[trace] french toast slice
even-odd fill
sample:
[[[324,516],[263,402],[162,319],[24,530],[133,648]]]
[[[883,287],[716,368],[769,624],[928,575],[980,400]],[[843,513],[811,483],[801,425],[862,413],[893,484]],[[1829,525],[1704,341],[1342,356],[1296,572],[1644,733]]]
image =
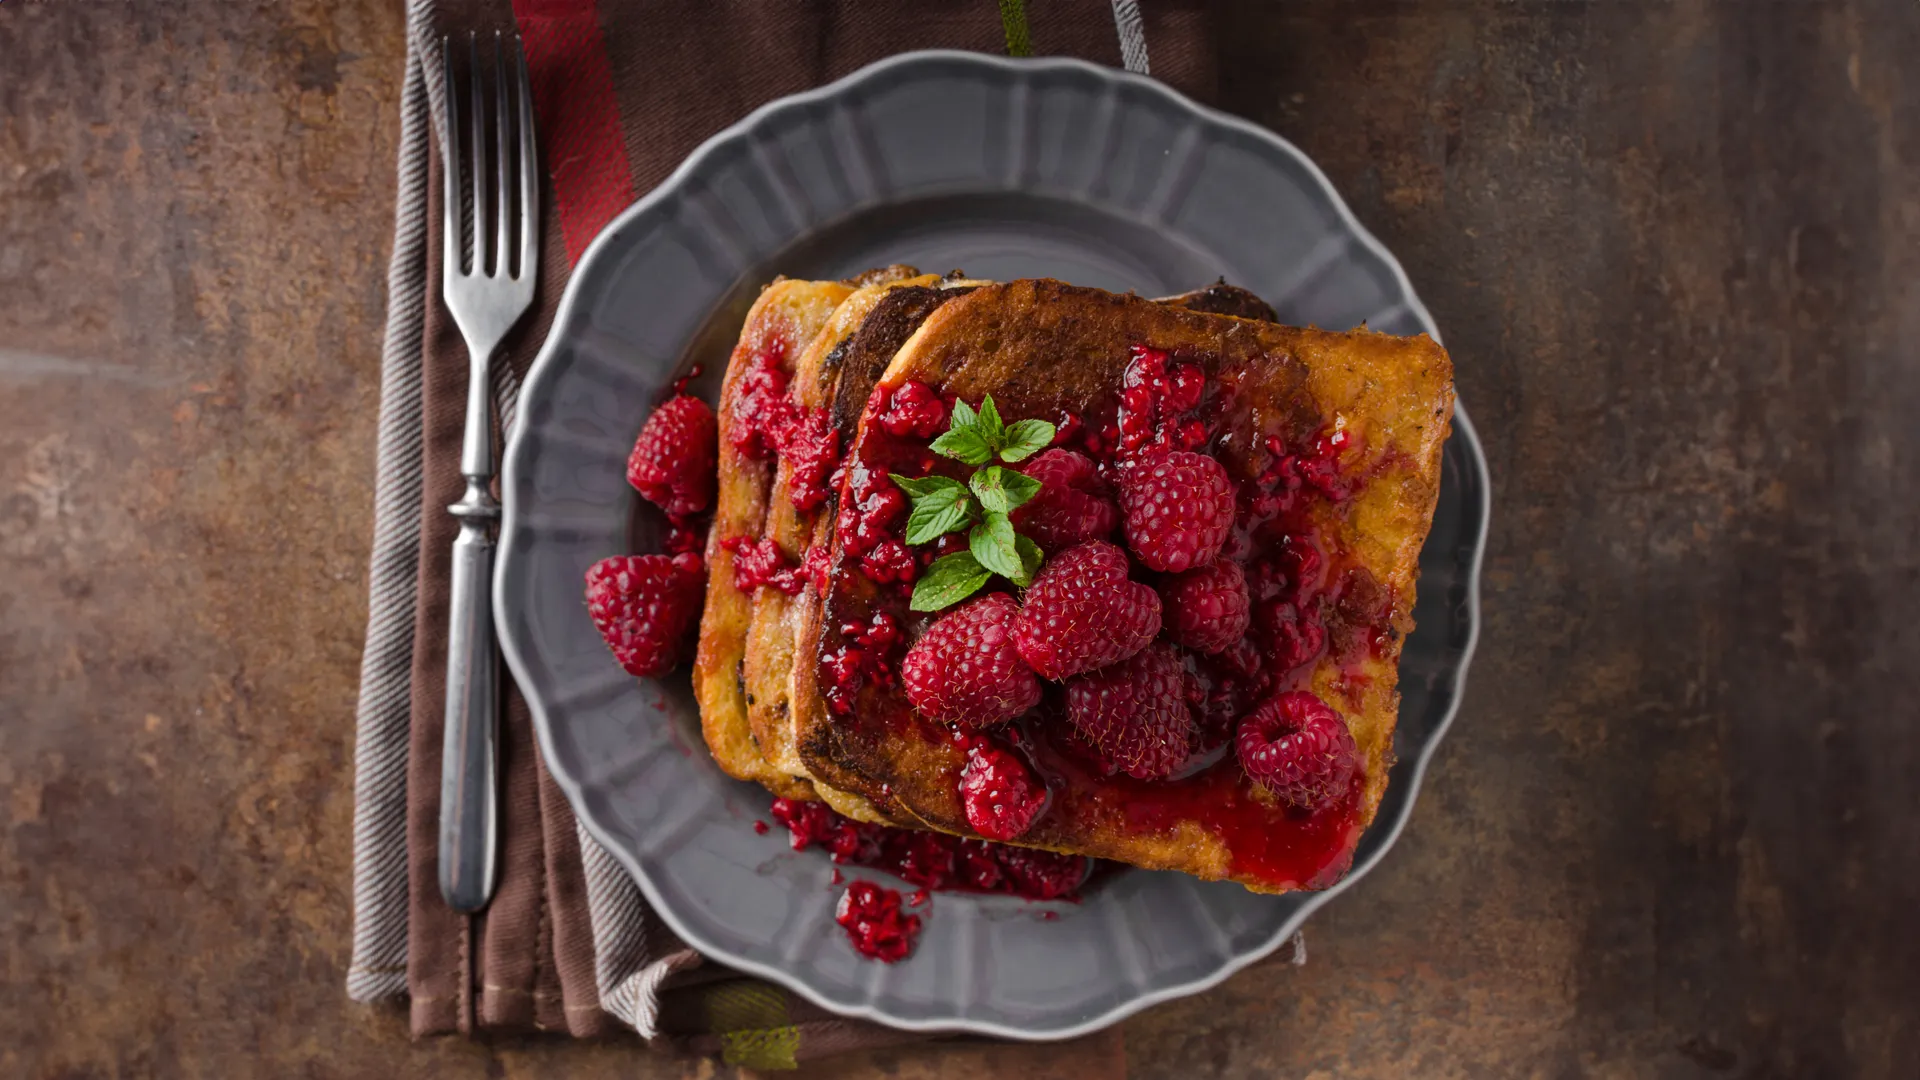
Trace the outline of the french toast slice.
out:
[[[771,452],[747,453],[729,436],[741,410],[744,389],[756,364],[766,364],[782,378],[790,377],[793,364],[826,324],[839,304],[859,287],[880,281],[914,276],[913,268],[888,266],[845,282],[778,278],[767,286],[750,308],[724,374],[716,413],[721,422],[715,512],[705,553],[709,581],[700,626],[693,684],[701,715],[703,735],[717,764],[731,777],[762,783],[777,794],[805,798],[811,794],[806,782],[768,764],[751,737],[741,673],[753,597],[735,586],[734,553],[721,545],[725,537],[760,534],[764,527],[774,470]]]
[[[1453,402],[1450,359],[1430,338],[1292,328],[1197,312],[1041,279],[983,287],[937,305],[900,349],[877,383],[888,393],[910,379],[976,404],[990,392],[1004,420],[1077,418],[1090,433],[1109,426],[1134,345],[1167,351],[1204,369],[1215,431],[1207,445],[1244,493],[1267,481],[1286,452],[1342,446],[1330,495],[1311,491],[1293,502],[1285,529],[1297,601],[1324,628],[1325,652],[1288,672],[1271,690],[1310,689],[1340,713],[1355,741],[1360,763],[1348,791],[1311,813],[1285,806],[1246,776],[1231,746],[1231,722],[1258,702],[1228,698],[1224,722],[1210,697],[1189,769],[1170,780],[1142,781],[1104,768],[1070,740],[1057,685],[1005,735],[1052,791],[1049,806],[1015,843],[1237,882],[1262,893],[1326,887],[1342,876],[1385,791],[1398,701],[1397,668],[1402,640],[1410,630],[1420,548],[1431,523]],[[824,596],[801,606],[790,693],[798,757],[818,782],[880,802],[890,816],[949,833],[972,836],[959,790],[966,754],[949,729],[913,711],[896,679],[866,679],[838,711],[827,702],[828,662],[848,646],[839,629],[885,610],[900,620],[910,641],[933,620],[909,611],[904,591],[866,578],[835,529]],[[890,436],[863,411],[847,456],[845,496],[862,472],[897,471],[927,449]],[[1196,688],[1235,685],[1211,663],[1189,657]]]
[[[763,587],[754,591],[742,669],[749,729],[760,754],[774,770],[808,780],[794,745],[788,698],[795,637],[792,619],[798,598],[777,588]],[[854,290],[839,305],[795,363],[788,392],[791,405],[803,413],[817,413],[831,447],[843,445],[852,435],[852,425],[833,426],[829,412],[838,372],[854,335],[891,289],[936,286],[942,279],[935,275],[880,280]],[[761,539],[772,542],[787,561],[799,565],[812,543],[816,526],[828,498],[826,477],[800,477],[802,486],[796,490],[796,462],[790,455],[779,455]],[[863,821],[889,823],[883,813],[862,797],[816,786],[813,793],[844,815]]]

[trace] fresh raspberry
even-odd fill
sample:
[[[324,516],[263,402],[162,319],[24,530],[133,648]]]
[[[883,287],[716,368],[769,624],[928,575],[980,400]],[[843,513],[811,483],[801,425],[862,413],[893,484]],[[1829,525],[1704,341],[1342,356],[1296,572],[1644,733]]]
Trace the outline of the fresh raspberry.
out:
[[[717,482],[717,421],[706,402],[690,396],[675,396],[653,412],[645,424],[631,452],[627,466],[628,483],[672,517],[680,520],[704,511],[712,505]]]
[[[670,557],[664,555],[618,556],[604,559],[592,566],[585,576],[589,615],[622,667],[633,675],[646,677],[664,674],[677,664],[690,629],[698,618],[704,592],[699,557],[689,554]]]
[[[914,555],[900,539],[889,538],[882,541],[870,552],[861,558],[861,567],[868,577],[879,583],[910,583],[917,577],[919,565]]]
[[[1009,516],[1014,527],[1048,552],[1056,552],[1087,540],[1107,538],[1117,524],[1118,512],[1112,501],[1104,495],[1094,462],[1084,455],[1071,450],[1049,449],[1021,468],[1022,473],[1041,482],[1041,490]]]
[[[1238,756],[1248,774],[1288,804],[1313,810],[1345,794],[1357,766],[1358,754],[1353,737],[1341,717],[1319,697],[1311,692],[1291,691],[1278,696],[1240,721],[1236,740]]]
[[[961,779],[960,794],[968,822],[982,836],[991,840],[1010,841],[1025,833],[1044,810],[1048,801],[1048,792],[1013,751],[983,739],[970,746]]]
[[[1142,650],[1161,629],[1161,598],[1148,586],[1128,580],[1129,563],[1124,551],[1112,544],[1096,540],[1074,546],[1046,561],[1025,594],[1023,605],[1013,628],[1013,639],[1021,657],[1042,677],[1058,680],[1113,664]]]
[[[729,420],[728,435],[730,443],[743,455],[755,459],[765,459],[778,449],[780,436],[791,421],[793,407],[787,395],[789,378],[775,355],[763,352],[754,355],[742,376]]]
[[[1175,641],[1198,652],[1209,654],[1219,653],[1231,647],[1245,635],[1250,621],[1249,593],[1245,575],[1237,564],[1227,560],[1219,560],[1209,565],[1181,573],[1162,584],[1160,593],[1169,628]]]
[[[902,912],[900,891],[880,886],[870,881],[855,881],[849,885],[836,910],[836,922],[846,930],[855,950],[865,956],[889,963],[897,962],[911,953],[921,927],[920,917]]]
[[[788,495],[793,506],[798,510],[809,511],[825,503],[828,495],[827,479],[839,463],[838,432],[831,426],[828,411],[822,407],[794,411],[792,420],[780,434],[778,449],[789,465]]]
[[[735,587],[742,592],[751,592],[762,586],[771,586],[788,595],[797,595],[804,586],[804,581],[791,562],[772,539],[755,540],[744,535],[724,539],[720,546],[734,554],[733,577]]]
[[[888,432],[898,438],[916,437],[924,439],[933,439],[942,433],[947,426],[948,412],[946,405],[930,387],[916,380],[910,380],[892,390],[884,409],[877,415],[878,423]]]
[[[1186,695],[1186,674],[1178,655],[1166,644],[1154,644],[1123,662],[1074,679],[1067,684],[1068,718],[1107,760],[1137,779],[1159,779],[1170,775],[1189,759],[1194,723]]]
[[[992,725],[1026,712],[1040,702],[1041,690],[1038,678],[1020,657],[1013,644],[1011,629],[1020,609],[1010,597],[997,593],[975,599],[941,617],[915,642],[902,663],[901,674],[909,701],[921,712],[938,721],[976,728]]]
[[[1211,562],[1233,526],[1235,503],[1233,485],[1224,467],[1216,459],[1197,453],[1176,450],[1150,453],[1129,461],[1120,471],[1120,493],[1128,545],[1143,564],[1158,571],[1179,572]]]

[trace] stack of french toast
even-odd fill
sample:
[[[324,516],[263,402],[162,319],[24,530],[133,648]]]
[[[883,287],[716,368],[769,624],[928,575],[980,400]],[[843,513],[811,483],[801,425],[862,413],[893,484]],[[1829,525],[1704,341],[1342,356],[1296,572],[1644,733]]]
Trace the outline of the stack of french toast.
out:
[[[713,492],[693,678],[706,742],[720,768],[790,801],[820,800],[845,817],[1237,881],[1263,893],[1326,887],[1344,873],[1384,793],[1392,758],[1400,648],[1411,624],[1419,552],[1432,521],[1453,400],[1450,358],[1431,338],[1284,327],[1257,296],[1225,284],[1158,300],[1038,279],[996,283],[893,266],[844,281],[774,280],[748,312],[713,411]],[[649,462],[656,487],[685,465],[656,447]]]

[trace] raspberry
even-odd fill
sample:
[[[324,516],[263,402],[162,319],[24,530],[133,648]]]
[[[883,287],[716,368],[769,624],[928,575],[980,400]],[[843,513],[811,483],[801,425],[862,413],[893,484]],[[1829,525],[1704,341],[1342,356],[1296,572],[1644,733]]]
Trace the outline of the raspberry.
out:
[[[948,413],[946,405],[932,389],[922,382],[911,380],[892,390],[885,407],[877,416],[878,423],[888,432],[898,438],[916,437],[924,439],[936,438],[947,427]]]
[[[782,369],[778,358],[768,352],[754,355],[742,377],[729,422],[728,436],[731,443],[744,456],[763,460],[778,448],[780,435],[791,421],[792,405],[787,396],[788,376]]]
[[[1007,748],[982,740],[970,747],[961,780],[960,792],[968,823],[982,836],[992,840],[1010,841],[1025,833],[1044,810],[1048,801],[1048,792],[1044,784],[1038,782],[1019,757]]]
[[[1344,794],[1357,767],[1358,752],[1350,732],[1340,716],[1314,693],[1294,690],[1278,696],[1241,720],[1236,739],[1238,756],[1248,774],[1288,804],[1313,810]]]
[[[1130,461],[1120,470],[1120,492],[1128,544],[1143,564],[1158,571],[1177,572],[1211,562],[1233,525],[1235,503],[1234,490],[1224,466],[1212,458],[1192,451],[1152,452]]]
[[[1017,653],[1010,632],[1019,609],[1011,597],[996,593],[973,600],[940,618],[915,642],[902,663],[901,674],[908,698],[916,709],[936,720],[971,727],[984,727],[1012,718],[1034,707],[1042,696],[1039,680]]]
[[[697,620],[704,593],[699,557],[685,554],[670,558],[664,555],[618,556],[598,561],[586,574],[586,597],[591,618],[622,667],[633,675],[645,677],[661,675],[676,665],[690,629]]]
[[[1066,686],[1069,720],[1105,758],[1138,780],[1168,777],[1188,760],[1194,723],[1186,697],[1186,674],[1178,656],[1169,645],[1155,644],[1119,664],[1073,679]]]
[[[681,520],[708,509],[713,503],[717,478],[717,423],[711,408],[698,398],[676,395],[655,411],[645,424],[631,452],[627,466],[628,483],[673,518]]]
[[[912,582],[917,577],[919,565],[914,555],[900,539],[889,538],[882,541],[870,552],[861,558],[861,567],[868,577],[879,583]]]
[[[1165,582],[1161,588],[1162,609],[1167,613],[1168,626],[1175,641],[1198,652],[1209,654],[1219,653],[1231,647],[1245,635],[1250,621],[1250,607],[1247,583],[1242,569],[1232,561],[1220,560],[1207,566],[1187,571]]]
[[[855,950],[865,956],[891,963],[904,959],[912,950],[921,927],[920,917],[901,911],[901,893],[868,881],[855,881],[849,885],[836,910],[836,922],[846,930]]]
[[[795,508],[804,511],[815,509],[824,503],[828,497],[827,479],[839,462],[838,432],[831,426],[827,410],[820,407],[795,411],[791,421],[779,434],[778,450],[790,465],[788,489],[789,498]]]
[[[1042,488],[1030,501],[1016,508],[1009,517],[1015,528],[1048,552],[1056,552],[1086,540],[1103,539],[1111,534],[1119,516],[1113,502],[1104,496],[1093,460],[1072,450],[1049,449],[1021,468],[1026,475],[1042,482]]]
[[[734,554],[733,577],[735,587],[743,592],[751,592],[760,587],[769,585],[788,595],[797,595],[805,585],[802,577],[778,546],[772,539],[755,540],[745,535],[723,539],[721,546]]]
[[[1111,665],[1142,650],[1161,629],[1161,600],[1149,586],[1128,580],[1129,563],[1124,551],[1112,544],[1096,540],[1077,545],[1046,561],[1025,594],[1024,603],[1013,627],[1013,641],[1022,659],[1043,677],[1057,680]]]

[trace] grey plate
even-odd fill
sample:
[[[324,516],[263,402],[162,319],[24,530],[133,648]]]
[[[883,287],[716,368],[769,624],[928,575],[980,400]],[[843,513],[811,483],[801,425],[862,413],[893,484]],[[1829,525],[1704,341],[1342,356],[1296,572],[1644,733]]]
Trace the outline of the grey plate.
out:
[[[790,853],[780,829],[758,836],[750,823],[768,817],[766,793],[724,777],[705,754],[686,678],[643,684],[614,665],[583,610],[582,574],[604,555],[652,549],[654,526],[623,479],[626,453],[649,411],[688,362],[705,361],[710,392],[748,303],[772,274],[832,279],[893,261],[999,279],[1043,275],[1149,296],[1184,291],[1223,276],[1268,298],[1288,323],[1436,333],[1400,267],[1354,219],[1308,158],[1266,130],[1199,107],[1155,82],[1073,60],[1016,60],[934,51],[895,57],[827,87],[770,104],[700,147],[670,179],[608,226],[577,267],[549,338],[524,389],[502,480],[506,508],[495,596],[505,655],[532,708],[545,758],[588,830],[626,865],[665,922],[708,957],[780,983],[831,1010],[915,1030],[956,1030],[1023,1039],[1065,1039],[1103,1026],[1155,1002],[1199,991],[1274,950],[1314,910],[1357,882],[1383,855],[1407,820],[1425,765],[1453,716],[1477,632],[1477,573],[1489,510],[1485,464],[1464,409],[1446,448],[1440,507],[1423,555],[1416,629],[1404,652],[1396,765],[1386,797],[1346,879],[1327,892],[1270,897],[1173,873],[1125,872],[1072,905],[938,895],[915,955],[892,967],[858,958],[830,919],[837,896],[824,856]]]

